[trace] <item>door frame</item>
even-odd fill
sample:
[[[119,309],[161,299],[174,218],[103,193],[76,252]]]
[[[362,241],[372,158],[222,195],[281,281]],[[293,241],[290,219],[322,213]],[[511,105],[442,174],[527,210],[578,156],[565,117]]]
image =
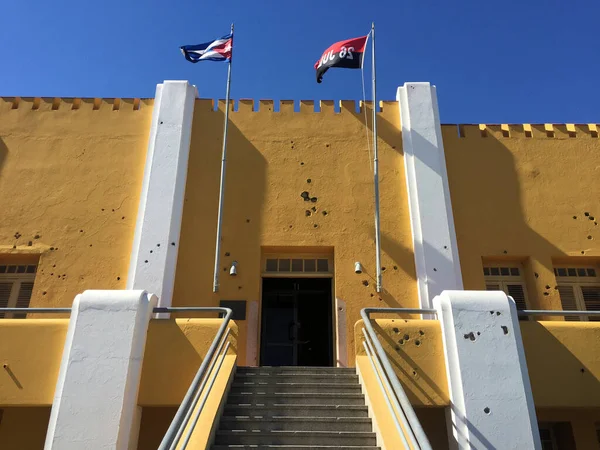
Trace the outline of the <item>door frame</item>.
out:
[[[269,278],[308,279],[316,279],[331,278],[331,304],[329,309],[328,332],[330,339],[329,353],[332,365],[332,367],[336,367],[338,343],[336,330],[337,322],[335,294],[335,278],[332,273],[322,274],[300,273],[291,275],[283,274],[270,274],[262,273],[259,289],[259,297],[260,301],[258,310],[258,325],[257,330],[258,334],[257,349],[257,364],[260,368],[263,348],[263,343],[262,339],[263,335],[263,291],[264,279]]]

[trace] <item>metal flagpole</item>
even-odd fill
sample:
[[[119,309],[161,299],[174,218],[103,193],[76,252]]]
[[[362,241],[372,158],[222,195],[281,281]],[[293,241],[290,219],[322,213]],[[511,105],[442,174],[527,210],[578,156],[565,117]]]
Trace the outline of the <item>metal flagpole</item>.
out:
[[[379,188],[378,152],[377,133],[376,95],[376,80],[375,45],[375,27],[373,21],[371,30],[372,38],[372,80],[373,102],[373,130],[374,152],[374,182],[375,204],[375,230],[376,252],[376,269],[377,273],[376,278],[376,290],[379,294],[382,289],[381,255],[380,232],[380,211]]]
[[[221,244],[222,218],[224,194],[226,167],[227,139],[230,96],[231,73],[233,46],[233,39],[234,25],[232,22],[231,27],[232,43],[231,56],[229,60],[226,93],[226,104],[224,124],[224,130],[221,165],[220,187],[217,226],[215,260],[214,273],[213,292],[218,292],[219,288],[219,282],[220,250]]]

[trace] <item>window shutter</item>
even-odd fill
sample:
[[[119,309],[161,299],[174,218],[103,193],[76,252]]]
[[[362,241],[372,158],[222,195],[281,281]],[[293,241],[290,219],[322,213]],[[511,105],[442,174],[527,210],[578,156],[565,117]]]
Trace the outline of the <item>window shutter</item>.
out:
[[[522,285],[518,284],[507,284],[507,295],[511,296],[514,300],[516,304],[517,310],[523,310],[527,309],[524,290]]]
[[[515,302],[518,311],[526,310],[527,306],[525,296],[525,287],[521,284],[514,284],[506,283],[507,295],[513,298]],[[526,321],[530,318],[526,316],[518,316],[518,321]]]
[[[34,283],[32,282],[21,282],[20,288],[16,303],[16,308],[25,308],[29,307],[31,297]],[[13,316],[15,318],[25,318],[27,314],[26,313],[20,314],[15,313]]]
[[[0,285],[0,308],[4,308],[8,307],[8,303],[10,298],[13,282],[1,282]],[[5,314],[4,313],[0,313],[0,318],[4,318]]]
[[[600,311],[600,286],[581,286],[582,295],[585,303],[586,310],[591,311]],[[600,321],[600,317],[596,316],[589,316],[589,321]]]
[[[568,285],[558,285],[558,291],[560,296],[562,307],[564,311],[574,311],[578,310],[575,293],[574,290],[574,286]],[[578,316],[566,316],[564,320],[571,321],[579,321],[582,319]]]

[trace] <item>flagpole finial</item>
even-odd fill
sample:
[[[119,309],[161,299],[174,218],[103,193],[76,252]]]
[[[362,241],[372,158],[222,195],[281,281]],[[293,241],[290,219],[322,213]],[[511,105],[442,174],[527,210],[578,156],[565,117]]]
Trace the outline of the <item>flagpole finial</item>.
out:
[[[372,24],[372,30],[374,30],[375,26],[373,21]]]
[[[233,35],[234,29],[234,25],[232,22],[231,27],[231,32]]]

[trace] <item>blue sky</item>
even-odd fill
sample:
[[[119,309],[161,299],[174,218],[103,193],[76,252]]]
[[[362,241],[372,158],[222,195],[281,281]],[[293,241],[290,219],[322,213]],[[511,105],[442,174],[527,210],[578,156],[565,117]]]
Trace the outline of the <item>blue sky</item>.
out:
[[[231,0],[224,2],[134,0],[74,1],[4,1],[0,7],[0,68],[0,96],[153,97],[156,84],[166,79],[187,79],[197,86],[201,97],[222,98],[225,94],[226,64],[206,62],[191,65],[179,52],[179,45],[199,43],[227,34],[232,20],[236,25],[232,89],[233,98],[278,99],[361,99],[360,71],[331,69],[320,86],[316,83],[313,65],[324,49],[336,41],[366,34],[373,19],[377,26],[378,99],[394,99],[397,86],[407,81],[429,81],[437,85],[442,123],[470,122],[600,122],[599,59],[598,54],[600,2],[541,0],[490,2],[467,0],[456,2],[417,0],[406,1],[304,0]]]

